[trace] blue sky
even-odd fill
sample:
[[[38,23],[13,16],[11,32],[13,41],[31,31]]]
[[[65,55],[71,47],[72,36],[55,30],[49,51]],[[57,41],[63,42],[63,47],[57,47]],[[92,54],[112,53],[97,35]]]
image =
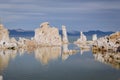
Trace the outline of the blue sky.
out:
[[[119,31],[120,29],[120,0],[0,0],[0,18],[2,19],[2,23],[4,24],[6,28],[13,29],[17,29],[19,28],[27,30],[33,30],[38,27],[39,27],[40,23],[44,22],[48,22],[52,25],[50,26],[58,27],[60,30],[62,25],[65,25],[69,31],[73,30],[82,31],[96,30],[109,31]]]

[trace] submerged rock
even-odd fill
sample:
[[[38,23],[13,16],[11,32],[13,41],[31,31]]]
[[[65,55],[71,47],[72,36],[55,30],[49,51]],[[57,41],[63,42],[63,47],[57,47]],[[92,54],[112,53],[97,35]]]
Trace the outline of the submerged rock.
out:
[[[58,29],[54,27],[50,27],[49,23],[47,22],[45,22],[41,24],[40,27],[40,28],[35,29],[35,34],[34,39],[38,45],[45,46],[60,46],[61,44],[61,35],[60,37]]]

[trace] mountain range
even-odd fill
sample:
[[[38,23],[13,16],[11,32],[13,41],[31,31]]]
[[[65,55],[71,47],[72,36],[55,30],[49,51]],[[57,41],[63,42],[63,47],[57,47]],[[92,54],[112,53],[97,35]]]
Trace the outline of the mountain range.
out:
[[[34,36],[34,31],[29,31],[21,29],[12,29],[14,30],[9,30],[10,36]],[[109,31],[105,32],[98,30],[95,31],[93,30],[86,32],[82,32],[87,36],[92,36],[93,34],[97,34],[98,36],[102,36],[109,35],[115,32]],[[80,31],[71,31],[67,32],[68,36],[79,36],[80,35]],[[59,32],[62,36],[62,30],[59,30]]]

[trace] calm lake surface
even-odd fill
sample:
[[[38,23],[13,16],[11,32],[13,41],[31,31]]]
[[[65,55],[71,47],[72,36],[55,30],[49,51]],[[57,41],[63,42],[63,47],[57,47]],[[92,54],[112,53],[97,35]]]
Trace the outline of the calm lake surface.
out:
[[[112,62],[114,63],[104,62],[104,61],[102,57],[103,56],[101,53],[95,54],[93,54],[91,50],[80,50],[80,49],[77,45],[71,44],[68,45],[68,49],[74,49],[79,51],[76,53],[71,54],[67,54],[63,53],[63,47],[46,47],[38,48],[32,51],[25,51],[24,49],[16,50],[8,50],[6,51],[0,50],[0,79],[2,76],[3,80],[120,80],[120,62]],[[70,38],[72,42],[75,39],[77,38]]]

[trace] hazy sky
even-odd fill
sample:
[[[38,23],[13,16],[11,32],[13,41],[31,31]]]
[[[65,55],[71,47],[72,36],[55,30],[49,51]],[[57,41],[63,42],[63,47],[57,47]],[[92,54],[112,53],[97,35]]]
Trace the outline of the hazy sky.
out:
[[[93,30],[112,31],[119,31],[120,29],[120,0],[0,0],[0,17],[2,20],[2,22],[5,26],[6,27],[10,29],[16,29],[21,28],[27,30],[33,30],[38,27],[39,27],[40,23],[48,21],[51,25],[52,26],[59,27],[57,28],[61,29],[61,26],[64,25],[66,26],[68,30],[72,30],[83,31]]]

